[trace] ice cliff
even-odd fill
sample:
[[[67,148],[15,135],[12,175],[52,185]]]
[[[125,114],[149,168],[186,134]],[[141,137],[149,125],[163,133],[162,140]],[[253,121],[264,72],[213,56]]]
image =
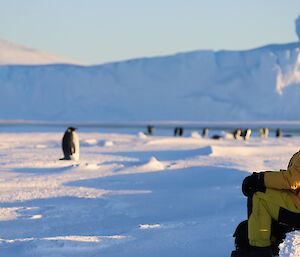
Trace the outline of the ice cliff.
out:
[[[0,119],[58,120],[105,121],[115,122],[120,121],[173,120],[206,121],[221,120],[296,120],[300,119],[299,103],[300,99],[300,41],[288,44],[270,45],[245,51],[197,51],[162,57],[137,59],[127,61],[94,66],[83,66],[58,64],[54,65],[0,65]],[[299,25],[299,19],[295,22]]]

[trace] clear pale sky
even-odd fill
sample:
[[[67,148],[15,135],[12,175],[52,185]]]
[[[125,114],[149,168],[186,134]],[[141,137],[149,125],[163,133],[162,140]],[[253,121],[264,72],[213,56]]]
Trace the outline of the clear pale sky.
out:
[[[271,43],[278,43],[293,42],[298,40],[295,31],[295,20],[300,14],[300,0],[0,0],[0,38],[55,54],[67,57],[88,64],[101,63],[147,56],[166,55],[181,52],[204,49],[218,50],[223,49],[236,50],[253,48]]]

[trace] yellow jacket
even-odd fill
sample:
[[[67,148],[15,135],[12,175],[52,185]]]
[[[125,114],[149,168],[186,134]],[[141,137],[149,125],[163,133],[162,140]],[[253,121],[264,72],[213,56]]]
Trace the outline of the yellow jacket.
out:
[[[264,176],[265,187],[269,188],[278,189],[289,190],[294,201],[296,205],[300,208],[300,151],[296,153],[295,153],[290,160],[288,165],[287,170],[282,170],[278,172],[266,172]]]

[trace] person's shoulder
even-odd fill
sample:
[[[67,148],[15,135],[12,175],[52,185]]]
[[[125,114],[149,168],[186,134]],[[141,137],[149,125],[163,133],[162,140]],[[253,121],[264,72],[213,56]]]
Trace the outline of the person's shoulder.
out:
[[[292,158],[300,158],[300,151],[299,151],[295,153]]]
[[[292,157],[291,160],[291,164],[294,165],[300,166],[300,151],[296,152]]]

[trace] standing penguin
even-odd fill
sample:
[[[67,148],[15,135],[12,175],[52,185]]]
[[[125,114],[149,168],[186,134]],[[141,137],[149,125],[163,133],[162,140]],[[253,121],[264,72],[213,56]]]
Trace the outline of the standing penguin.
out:
[[[77,133],[75,132],[76,128],[72,127],[69,127],[64,134],[62,141],[62,149],[65,157],[60,160],[79,160],[79,138]]]

